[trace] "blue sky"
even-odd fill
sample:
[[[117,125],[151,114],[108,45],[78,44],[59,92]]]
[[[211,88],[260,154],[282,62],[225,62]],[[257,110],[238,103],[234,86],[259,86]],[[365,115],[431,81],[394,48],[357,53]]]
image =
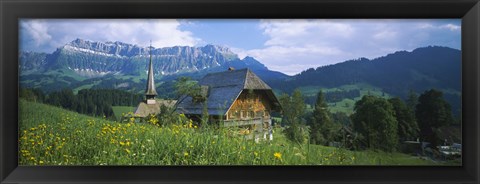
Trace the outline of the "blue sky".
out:
[[[416,48],[433,45],[450,47],[457,49],[461,49],[461,19],[328,19],[294,20],[282,19],[265,20],[255,19],[184,19],[180,20],[170,19],[103,19],[99,20],[91,19],[20,19],[20,50],[45,52],[49,53],[75,39],[79,38],[96,41],[120,41],[147,47],[151,39],[154,47],[189,46],[202,46],[208,44],[215,44],[229,47],[242,58],[250,55],[266,65],[269,69],[278,71],[291,75],[298,73],[308,68],[322,66],[362,57],[373,59],[396,51],[405,50],[410,51]]]

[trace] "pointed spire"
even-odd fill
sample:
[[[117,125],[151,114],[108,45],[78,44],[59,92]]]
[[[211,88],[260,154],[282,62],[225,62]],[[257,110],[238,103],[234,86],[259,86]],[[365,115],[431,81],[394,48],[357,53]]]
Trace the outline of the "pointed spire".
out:
[[[150,45],[149,49],[150,59],[148,72],[147,87],[145,93],[147,101],[150,99],[154,99],[157,94],[156,90],[155,89],[153,68],[152,59],[152,55],[151,51],[153,47],[151,46],[151,42],[150,40]]]

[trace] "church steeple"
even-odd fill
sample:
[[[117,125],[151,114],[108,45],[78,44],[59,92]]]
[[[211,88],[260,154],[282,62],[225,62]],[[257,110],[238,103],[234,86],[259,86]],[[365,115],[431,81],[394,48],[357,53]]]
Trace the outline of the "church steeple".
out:
[[[147,104],[155,104],[155,96],[157,96],[157,93],[155,89],[154,77],[152,59],[152,55],[151,51],[153,47],[151,45],[151,40],[149,49],[150,59],[149,63],[148,76],[146,89],[145,93],[146,97],[146,100]]]

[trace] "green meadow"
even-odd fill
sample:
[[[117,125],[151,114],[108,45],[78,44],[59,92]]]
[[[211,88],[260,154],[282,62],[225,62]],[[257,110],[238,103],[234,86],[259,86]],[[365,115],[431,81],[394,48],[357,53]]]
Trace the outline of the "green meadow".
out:
[[[352,115],[355,102],[360,100],[363,96],[368,95],[372,95],[387,98],[391,98],[392,96],[390,94],[386,93],[380,88],[368,84],[362,83],[356,83],[358,84],[344,85],[338,87],[330,88],[326,88],[319,86],[310,86],[300,87],[299,89],[305,97],[312,96],[316,96],[319,91],[321,90],[325,93],[338,91],[342,91],[359,90],[360,92],[360,96],[352,99],[345,98],[338,102],[334,103],[328,103],[330,112],[334,113],[338,112],[342,112],[348,115]],[[311,107],[306,110],[311,111],[314,109],[310,106]]]
[[[118,121],[119,120],[120,120],[122,116],[122,114],[126,114],[130,112],[133,112],[134,111],[136,107],[126,106],[112,106],[112,108],[114,115]]]
[[[123,118],[121,122],[87,116],[48,105],[28,101],[19,99],[19,165],[168,165],[439,165],[444,163],[436,162],[400,153],[389,153],[378,151],[352,151],[338,148],[306,144],[298,144],[290,142],[283,136],[281,127],[274,128],[274,141],[258,141],[247,139],[235,129],[203,127],[199,127],[181,113],[172,118],[174,122],[159,122],[154,118],[147,119],[146,123],[141,123],[134,117]],[[129,107],[116,107],[116,113],[125,113]]]

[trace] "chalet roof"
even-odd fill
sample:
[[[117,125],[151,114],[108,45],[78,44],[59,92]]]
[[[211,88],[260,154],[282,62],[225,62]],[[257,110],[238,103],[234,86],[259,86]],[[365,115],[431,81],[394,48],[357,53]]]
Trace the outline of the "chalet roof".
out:
[[[223,72],[207,74],[199,83],[199,85],[208,86],[207,104],[207,108],[209,115],[225,115],[228,110],[244,89],[245,90],[263,91],[272,102],[274,110],[279,110],[280,106],[278,100],[275,96],[271,88],[249,69],[242,69],[240,70],[231,70]],[[187,114],[202,114],[203,108],[203,103],[201,102],[194,103],[191,97],[185,96],[180,98],[177,104],[177,112]]]

